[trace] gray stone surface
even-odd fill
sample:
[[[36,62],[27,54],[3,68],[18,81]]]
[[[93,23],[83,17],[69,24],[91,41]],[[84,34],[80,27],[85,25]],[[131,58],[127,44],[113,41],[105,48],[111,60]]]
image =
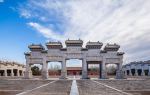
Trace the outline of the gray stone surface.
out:
[[[124,80],[119,80],[121,79],[115,80],[109,80],[105,79],[107,80],[94,80],[96,81],[90,80],[76,80],[79,93],[79,95],[126,95],[126,94],[119,92],[121,91],[131,93],[134,95],[150,95],[150,81],[149,79],[145,80]],[[71,90],[72,80],[54,80],[56,81],[50,80],[19,80],[13,79],[15,80],[0,80],[0,95],[15,95],[20,93],[29,91],[29,93],[22,94],[25,95],[69,95]],[[104,84],[108,86],[101,85]],[[111,87],[106,87],[109,86]],[[99,83],[96,83],[97,82]],[[45,85],[46,84],[48,85]],[[43,86],[44,85],[46,86]],[[115,90],[116,89],[118,90]]]
[[[77,82],[79,91],[79,95],[127,95],[122,93],[121,93],[115,90],[109,88],[102,85],[100,85],[90,80],[78,80]]]
[[[58,81],[53,83],[46,86],[42,87],[39,89],[34,90],[29,93],[25,94],[22,95],[69,95],[70,93],[72,81],[70,80],[60,80]]]
[[[46,83],[50,81],[44,80],[0,80],[0,95],[14,95],[20,93],[24,91],[29,90],[41,85]]]
[[[105,84],[120,90],[131,93],[134,95],[150,95],[150,80],[148,79],[140,79],[142,80],[138,79],[132,79],[130,80],[98,80],[98,82]]]

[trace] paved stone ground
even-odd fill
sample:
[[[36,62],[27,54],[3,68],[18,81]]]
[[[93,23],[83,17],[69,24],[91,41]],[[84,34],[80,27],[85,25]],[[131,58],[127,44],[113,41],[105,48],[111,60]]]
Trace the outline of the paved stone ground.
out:
[[[120,92],[116,90],[110,88],[97,83],[91,80],[78,80],[77,83],[79,91],[79,95],[130,95],[125,93],[124,92]]]
[[[77,81],[76,79],[77,86],[79,93],[79,95],[131,95],[132,92],[132,95],[150,95],[150,80],[128,80],[82,80],[78,79]],[[18,79],[10,80],[5,80],[0,79],[0,95],[39,95],[70,95],[72,82],[73,79],[67,80],[16,80]]]
[[[32,89],[46,83],[50,82],[52,80],[0,80],[0,95],[14,95],[18,93],[20,93],[24,91]]]
[[[72,80],[59,80],[52,83],[50,83],[47,85],[42,87],[29,92],[25,94],[20,94],[23,95],[69,95],[70,93],[71,88]]]
[[[150,79],[132,79],[128,80],[97,80],[97,82],[102,83],[106,85],[110,86],[123,91],[125,92],[132,93],[134,95],[150,95]]]

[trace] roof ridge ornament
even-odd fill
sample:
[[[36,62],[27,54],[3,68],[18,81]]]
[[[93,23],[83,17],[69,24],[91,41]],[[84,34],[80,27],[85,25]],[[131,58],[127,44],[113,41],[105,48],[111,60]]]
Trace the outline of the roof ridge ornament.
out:
[[[118,51],[120,47],[120,45],[116,44],[117,43],[111,44],[107,43],[105,47],[104,46],[104,50],[109,51]]]

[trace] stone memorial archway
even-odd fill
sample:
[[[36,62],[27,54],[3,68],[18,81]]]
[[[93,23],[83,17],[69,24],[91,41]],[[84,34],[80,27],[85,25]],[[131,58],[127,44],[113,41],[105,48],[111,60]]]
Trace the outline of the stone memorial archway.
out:
[[[47,50],[40,44],[35,44],[29,45],[30,52],[25,53],[26,63],[26,67],[25,78],[32,78],[31,65],[34,64],[42,64],[42,77],[45,79],[49,78],[48,77],[48,68],[47,63],[50,62],[61,62],[62,69],[61,70],[61,78],[64,79],[67,77],[66,64],[66,60],[73,59],[78,59],[82,60],[82,77],[83,79],[87,79],[88,78],[87,71],[87,62],[101,62],[101,78],[105,79],[106,77],[106,68],[105,64],[114,63],[118,65],[118,69],[117,71],[116,78],[123,78],[122,72],[123,54],[125,53],[121,52],[117,52],[120,47],[119,45],[115,44],[107,44],[102,51],[101,48],[103,44],[100,42],[87,42],[86,47],[84,48],[82,47],[83,43],[83,41],[81,40],[65,40],[66,48],[63,48],[62,43],[60,42],[50,42],[46,43],[47,49]]]

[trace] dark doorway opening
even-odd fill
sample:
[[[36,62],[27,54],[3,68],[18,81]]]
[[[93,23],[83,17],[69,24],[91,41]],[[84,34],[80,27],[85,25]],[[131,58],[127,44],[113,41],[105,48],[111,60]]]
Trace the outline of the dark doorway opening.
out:
[[[18,70],[17,69],[13,69],[14,76],[18,76],[17,75]]]
[[[138,75],[141,76],[142,72],[142,70],[140,69],[138,69]]]
[[[135,75],[135,69],[131,69],[131,72],[134,77]]]
[[[7,71],[7,76],[11,76],[11,70],[9,68]]]
[[[148,74],[149,70],[144,70],[145,75],[148,76]]]
[[[4,70],[0,70],[0,76],[4,76]]]
[[[23,74],[22,70],[19,70],[19,75],[22,76],[23,76]]]

